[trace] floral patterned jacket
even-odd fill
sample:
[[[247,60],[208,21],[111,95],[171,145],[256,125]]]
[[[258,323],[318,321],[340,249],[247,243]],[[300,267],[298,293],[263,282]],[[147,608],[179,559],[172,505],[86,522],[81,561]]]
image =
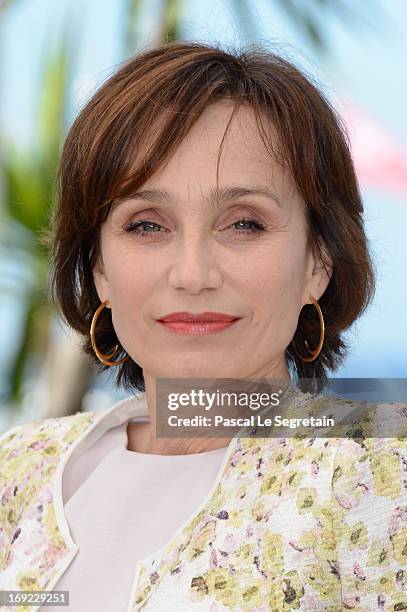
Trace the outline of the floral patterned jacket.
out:
[[[134,582],[129,596],[127,612],[139,610],[159,612],[199,611],[278,612],[292,610],[336,612],[342,610],[391,612],[407,608],[407,435],[391,438],[369,437],[361,425],[355,436],[326,437],[232,438],[212,489],[204,502],[162,549],[138,563],[134,570]],[[75,557],[78,548],[71,537],[63,506],[62,477],[68,462],[91,445],[107,430],[146,412],[134,396],[120,401],[106,412],[88,412],[30,422],[12,428],[0,438],[0,590],[50,591]],[[328,406],[327,401],[353,410],[356,401],[302,393],[297,389],[286,396],[301,411]],[[38,612],[39,604],[1,607],[9,612]],[[397,404],[402,425],[406,421],[407,405]]]

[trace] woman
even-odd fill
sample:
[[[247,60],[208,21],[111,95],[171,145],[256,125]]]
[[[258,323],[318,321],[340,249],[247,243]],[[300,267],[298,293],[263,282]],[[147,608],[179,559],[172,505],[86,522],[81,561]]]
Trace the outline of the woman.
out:
[[[131,395],[104,413],[89,412],[20,425],[1,437],[1,589],[70,592],[70,610],[238,611],[293,610],[399,610],[407,608],[407,491],[406,484],[407,444],[404,439],[351,437],[157,437],[156,423],[160,413],[156,384],[159,379],[279,380],[281,404],[305,414],[317,406],[314,393],[303,393],[293,380],[313,379],[319,406],[352,407],[358,403],[321,395],[327,372],[342,363],[347,349],[342,334],[368,306],[374,291],[374,276],[362,219],[363,207],[347,142],[339,117],[311,80],[285,59],[262,50],[233,54],[201,43],[167,43],[133,57],[105,82],[82,109],[68,133],[60,162],[57,203],[49,236],[54,255],[51,279],[53,296],[68,324],[84,336],[84,350],[102,370],[111,368]]]

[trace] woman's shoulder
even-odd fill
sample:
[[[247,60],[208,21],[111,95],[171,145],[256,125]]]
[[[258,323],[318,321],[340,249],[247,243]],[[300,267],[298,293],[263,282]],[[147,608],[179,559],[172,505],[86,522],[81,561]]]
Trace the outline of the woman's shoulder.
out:
[[[28,473],[34,474],[39,470],[43,472],[46,466],[55,466],[74,441],[92,424],[97,416],[98,412],[79,412],[68,416],[33,420],[16,425],[6,431],[0,438],[0,463],[2,467],[0,477],[0,497],[8,489],[11,481],[17,484],[26,478]]]
[[[45,513],[52,503],[52,489],[54,476],[58,467],[72,445],[87,429],[94,421],[99,413],[95,412],[79,412],[69,416],[34,420],[16,425],[5,432],[0,439],[0,570],[7,566],[13,543],[19,536],[25,521],[30,522],[34,512]]]
[[[0,460],[3,466],[5,461],[12,460],[13,465],[18,456],[28,455],[32,457],[37,454],[50,455],[58,454],[62,451],[88,430],[90,431],[92,438],[97,439],[99,432],[98,422],[103,423],[103,427],[107,430],[127,421],[135,412],[143,407],[134,402],[135,398],[131,396],[118,401],[108,410],[79,411],[71,415],[32,420],[13,426],[0,435]]]
[[[363,429],[371,430],[371,423],[367,422],[358,430],[354,430],[350,436],[341,438],[334,457],[331,484],[333,526],[338,563],[341,579],[342,600],[346,607],[352,608],[358,603],[366,610],[378,602],[388,609],[405,609],[406,603],[403,570],[407,562],[407,452],[406,417],[402,418],[407,405],[390,403],[370,406],[375,416],[382,410],[388,410],[390,415],[400,415],[400,423],[393,429],[398,435],[389,436],[389,422],[384,428],[382,436],[377,432],[375,437],[369,437]]]
[[[0,452],[12,448],[15,450],[20,446],[24,448],[29,448],[37,442],[44,441],[44,445],[38,444],[37,448],[47,448],[46,441],[50,441],[54,438],[64,437],[69,432],[73,433],[78,432],[93,422],[99,412],[78,412],[73,415],[30,420],[13,426],[5,431],[0,437]]]
[[[326,393],[310,393],[301,391],[293,396],[293,401],[288,406],[289,412],[304,417],[331,417],[329,429],[324,430],[318,435],[326,435],[330,437],[335,437],[356,439],[372,438],[387,439],[387,444],[394,444],[402,446],[407,444],[407,402],[380,402],[368,401],[361,398],[337,395],[333,395]]]

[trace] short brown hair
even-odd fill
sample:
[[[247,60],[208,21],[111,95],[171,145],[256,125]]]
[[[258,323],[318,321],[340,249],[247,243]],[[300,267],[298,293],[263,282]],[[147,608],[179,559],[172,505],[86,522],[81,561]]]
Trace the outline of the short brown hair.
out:
[[[100,229],[115,199],[128,197],[144,183],[169,157],[195,122],[211,103],[227,98],[234,102],[232,117],[242,103],[250,105],[254,111],[260,133],[271,154],[288,168],[306,207],[307,231],[311,244],[323,261],[322,240],[333,261],[333,270],[328,286],[319,301],[325,321],[325,340],[318,358],[312,363],[303,362],[290,343],[286,350],[287,365],[298,378],[317,378],[326,382],[327,369],[334,370],[342,363],[348,348],[341,334],[364,312],[374,295],[375,275],[368,249],[362,216],[363,206],[351,156],[346,129],[337,113],[312,79],[290,61],[262,46],[231,53],[216,46],[192,42],[169,42],[141,52],[124,63],[96,92],[81,110],[67,134],[56,179],[57,200],[46,239],[51,247],[50,295],[57,305],[68,325],[84,336],[83,349],[102,371],[109,367],[100,363],[93,351],[89,333],[92,317],[100,303],[93,279],[92,268],[99,251]],[[304,340],[313,348],[318,342],[321,326],[314,306],[306,305],[301,312],[294,338],[297,349],[305,356]],[[126,355],[113,329],[110,309],[104,309],[99,318],[96,339],[100,352],[109,353],[115,344],[120,345],[115,360]],[[128,389],[145,390],[142,368],[130,358],[116,369],[116,384]],[[266,115],[276,130],[282,148],[277,154],[262,127],[261,113]],[[153,144],[142,158],[135,159],[148,134]],[[164,118],[158,129],[152,120]]]

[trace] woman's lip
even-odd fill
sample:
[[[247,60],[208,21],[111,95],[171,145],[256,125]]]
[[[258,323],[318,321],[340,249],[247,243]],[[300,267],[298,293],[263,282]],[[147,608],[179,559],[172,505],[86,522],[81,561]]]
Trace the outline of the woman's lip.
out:
[[[213,312],[190,313],[185,311],[183,312],[174,312],[170,314],[160,317],[159,321],[164,322],[176,322],[199,323],[213,322],[224,321],[231,321],[240,317],[223,313]]]
[[[181,321],[166,321],[158,320],[159,323],[171,331],[185,335],[202,335],[216,333],[230,327],[240,319],[239,318],[220,321],[185,322]]]

